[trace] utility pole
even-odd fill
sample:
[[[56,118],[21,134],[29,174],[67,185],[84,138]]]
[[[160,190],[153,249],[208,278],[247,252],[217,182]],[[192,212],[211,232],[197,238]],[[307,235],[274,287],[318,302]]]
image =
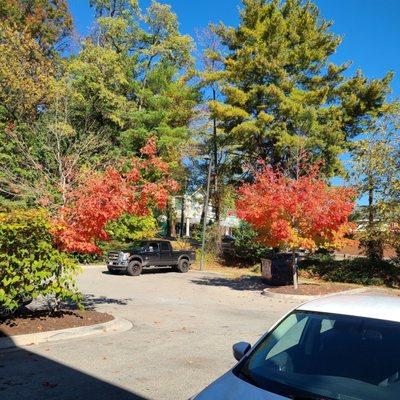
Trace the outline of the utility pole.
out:
[[[212,166],[213,162],[211,157],[207,155],[204,159],[209,161],[207,179],[206,193],[205,198],[203,211],[204,215],[203,220],[202,239],[201,256],[200,266],[200,270],[203,270],[204,266],[205,246],[206,225],[207,223],[207,214],[209,206],[209,196],[210,188],[211,174]]]
[[[220,222],[220,200],[218,188],[218,154],[217,131],[217,124],[216,117],[214,114],[213,119],[213,151],[214,173],[214,197],[215,215],[218,226]],[[216,90],[214,86],[212,88],[213,98],[214,102],[216,99]]]
[[[181,220],[180,225],[181,223],[180,232],[180,237],[183,238],[184,236],[184,224],[185,218],[184,214],[185,208],[185,195],[182,195],[181,210]]]

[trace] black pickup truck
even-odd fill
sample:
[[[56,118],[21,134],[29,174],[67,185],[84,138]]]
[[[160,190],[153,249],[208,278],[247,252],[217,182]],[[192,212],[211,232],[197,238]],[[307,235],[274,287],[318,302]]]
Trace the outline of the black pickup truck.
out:
[[[173,267],[178,271],[183,273],[188,272],[190,266],[195,260],[195,251],[173,251],[170,241],[164,240],[145,240],[124,250],[112,251],[108,253],[107,267],[110,273],[125,273],[131,276],[139,276],[144,268],[161,267]]]

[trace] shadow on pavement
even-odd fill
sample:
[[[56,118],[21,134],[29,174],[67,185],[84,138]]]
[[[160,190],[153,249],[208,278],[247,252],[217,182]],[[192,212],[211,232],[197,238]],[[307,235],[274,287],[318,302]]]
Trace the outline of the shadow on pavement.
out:
[[[176,272],[173,268],[169,267],[164,267],[166,268],[155,268],[143,269],[142,273],[143,275],[150,274],[155,274],[168,273],[172,273]]]
[[[218,277],[206,277],[198,279],[192,279],[191,282],[199,285],[212,286],[223,286],[228,287],[234,290],[243,291],[247,290],[254,291],[260,291],[266,288],[267,286],[260,277],[252,276],[247,277],[242,277],[237,279],[233,279]]]
[[[0,399],[15,400],[135,400],[146,400],[146,398],[78,370],[24,349],[19,348],[8,350],[0,350]],[[9,344],[13,345],[13,339],[9,337],[3,340],[9,340]]]
[[[85,296],[84,294],[83,304],[86,310],[91,310],[95,309],[97,305],[108,304],[113,305],[111,304],[118,305],[128,305],[129,302],[133,301],[133,298],[127,298],[117,299],[104,296],[98,296],[91,294],[86,294]]]

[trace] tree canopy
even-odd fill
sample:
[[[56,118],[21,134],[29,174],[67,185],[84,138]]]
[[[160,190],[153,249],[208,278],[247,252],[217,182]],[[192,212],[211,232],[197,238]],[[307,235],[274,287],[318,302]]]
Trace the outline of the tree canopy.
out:
[[[36,41],[41,48],[46,52],[50,52],[54,50],[59,51],[63,50],[66,45],[66,40],[72,32],[73,23],[66,0],[7,0],[0,3],[0,20],[9,22],[17,31],[29,36]]]
[[[244,184],[239,190],[239,198],[237,204],[238,216],[252,225],[258,235],[258,241],[269,247],[277,247],[284,249],[296,250],[300,248],[314,250],[318,248],[335,248],[343,245],[344,236],[351,231],[352,225],[349,221],[349,217],[354,207],[354,201],[356,194],[353,189],[340,187],[331,187],[317,176],[318,169],[315,165],[307,173],[297,179],[289,178],[279,171],[275,171],[269,167],[264,167],[260,172],[256,172],[254,183]]]
[[[230,27],[220,24],[212,27],[224,46],[222,51],[209,51],[209,56],[223,63],[224,67],[221,71],[211,71],[205,79],[219,82],[223,97],[218,101],[209,101],[210,108],[219,121],[223,145],[235,151],[236,155],[232,161],[232,170],[237,173],[241,172],[244,163],[253,163],[259,159],[264,160],[274,166],[285,167],[292,155],[302,149],[310,153],[314,160],[324,160],[323,170],[329,176],[343,172],[339,157],[346,149],[349,140],[368,130],[374,120],[385,113],[390,106],[387,101],[392,74],[388,73],[384,78],[368,80],[359,70],[353,77],[346,78],[345,73],[351,64],[336,65],[329,61],[340,45],[341,39],[330,31],[332,23],[322,18],[315,4],[298,0],[289,0],[282,2],[278,0],[243,0],[238,27]]]

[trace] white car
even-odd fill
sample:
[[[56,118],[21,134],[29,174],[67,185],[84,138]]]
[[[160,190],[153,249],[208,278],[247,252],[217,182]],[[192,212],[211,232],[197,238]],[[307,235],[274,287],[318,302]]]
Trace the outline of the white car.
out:
[[[251,348],[250,344],[242,342],[233,346],[234,356],[240,363],[192,399],[199,400],[283,400],[287,399],[302,400],[400,400],[400,297],[356,295],[337,295],[322,298],[304,304],[292,311],[280,321]]]

